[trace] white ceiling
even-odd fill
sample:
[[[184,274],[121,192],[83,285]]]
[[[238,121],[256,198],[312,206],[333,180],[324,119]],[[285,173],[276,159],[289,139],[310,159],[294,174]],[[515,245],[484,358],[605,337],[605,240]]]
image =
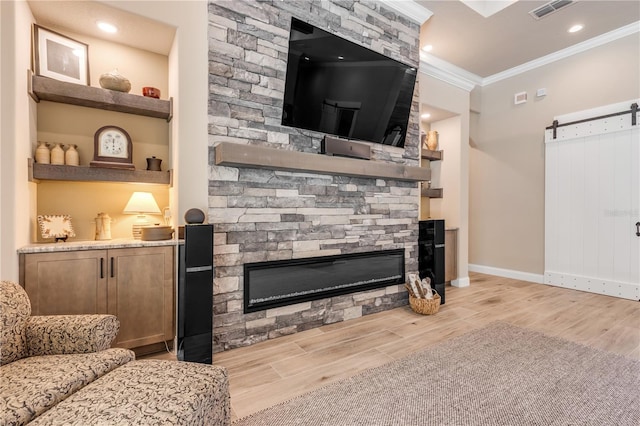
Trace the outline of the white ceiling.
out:
[[[37,24],[49,28],[54,28],[68,31],[114,42],[168,56],[176,33],[175,27],[112,7],[97,1],[27,0]],[[107,34],[98,29],[95,22],[99,20],[105,20],[117,26],[119,31],[115,34]],[[149,7],[153,7],[153,3],[149,2]]]
[[[535,19],[528,13],[548,1],[517,1],[488,17],[483,16],[461,1],[451,0],[413,0],[434,13],[421,27],[421,46],[428,44],[434,45],[431,55],[483,78],[491,76],[633,23],[640,26],[640,0],[580,0],[539,20]],[[505,1],[474,1],[486,9],[494,3],[504,6]],[[571,34],[567,32],[568,28],[577,23],[584,25],[584,30]]]
[[[528,12],[548,2],[536,0],[412,0],[416,5],[427,9],[434,14],[421,26],[421,46],[428,44],[434,45],[430,55],[469,72],[481,78],[485,78],[633,23],[640,26],[640,0],[582,0],[536,21]],[[109,2],[113,7],[99,1],[27,0],[38,24],[104,39],[165,55],[169,53],[176,31],[174,27],[117,9],[117,1]],[[98,19],[110,20],[119,27],[119,32],[114,35],[108,35],[98,30],[95,24]],[[585,27],[582,31],[572,34],[567,33],[567,28],[576,23],[582,23]],[[149,1],[150,8],[154,2]]]

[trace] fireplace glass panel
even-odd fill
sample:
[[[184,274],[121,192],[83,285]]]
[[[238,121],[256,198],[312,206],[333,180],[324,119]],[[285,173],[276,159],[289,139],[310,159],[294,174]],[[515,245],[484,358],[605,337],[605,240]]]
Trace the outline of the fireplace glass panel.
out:
[[[245,300],[245,312],[249,312],[342,294],[404,283],[404,249],[362,253],[268,262],[245,264],[244,286]]]

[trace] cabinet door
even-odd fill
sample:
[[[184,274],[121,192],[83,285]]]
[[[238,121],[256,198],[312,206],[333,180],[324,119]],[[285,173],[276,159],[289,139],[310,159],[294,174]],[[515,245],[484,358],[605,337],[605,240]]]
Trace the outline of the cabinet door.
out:
[[[49,253],[24,254],[24,286],[30,300],[32,309],[32,315],[84,314],[107,313],[107,279],[106,250],[89,250],[87,251],[53,252]]]
[[[116,315],[120,322],[120,329],[113,346],[132,348],[170,340],[174,337],[174,247],[163,247],[150,247],[109,250],[108,310],[110,314]]]
[[[457,279],[457,230],[446,230],[445,233],[445,282],[450,282],[453,280]]]

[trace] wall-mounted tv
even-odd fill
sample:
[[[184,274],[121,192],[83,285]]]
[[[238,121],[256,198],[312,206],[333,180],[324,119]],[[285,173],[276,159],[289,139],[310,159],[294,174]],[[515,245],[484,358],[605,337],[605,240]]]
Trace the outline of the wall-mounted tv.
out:
[[[403,147],[409,119],[417,69],[292,17],[282,120],[282,125],[321,132],[351,140],[359,140]]]

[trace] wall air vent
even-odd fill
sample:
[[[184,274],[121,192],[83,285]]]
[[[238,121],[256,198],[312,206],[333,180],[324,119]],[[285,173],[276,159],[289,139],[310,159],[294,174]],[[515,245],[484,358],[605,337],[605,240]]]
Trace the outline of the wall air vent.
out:
[[[576,0],[554,0],[539,7],[529,12],[529,13],[534,19],[538,20],[551,14],[559,10],[576,2]]]

